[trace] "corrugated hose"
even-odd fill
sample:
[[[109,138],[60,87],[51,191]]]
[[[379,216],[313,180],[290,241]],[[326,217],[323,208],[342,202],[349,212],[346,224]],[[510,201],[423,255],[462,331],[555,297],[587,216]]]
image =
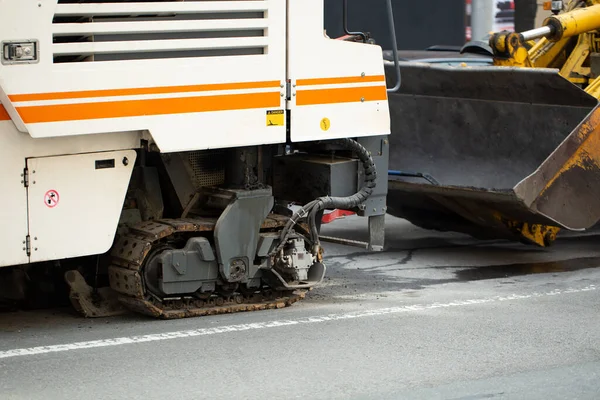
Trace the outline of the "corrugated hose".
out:
[[[313,246],[313,254],[318,255],[320,248],[319,236],[316,224],[316,217],[319,212],[326,209],[341,209],[350,210],[364,203],[370,196],[376,186],[376,180],[377,174],[375,164],[368,150],[359,143],[352,139],[345,138],[332,141],[333,144],[339,145],[348,150],[355,152],[362,163],[365,173],[365,177],[363,185],[359,191],[352,196],[344,197],[333,197],[327,196],[316,199],[305,205],[295,212],[281,232],[279,245],[271,252],[271,256],[281,251],[292,233],[293,226],[297,224],[300,219],[307,218],[310,232],[310,240]]]

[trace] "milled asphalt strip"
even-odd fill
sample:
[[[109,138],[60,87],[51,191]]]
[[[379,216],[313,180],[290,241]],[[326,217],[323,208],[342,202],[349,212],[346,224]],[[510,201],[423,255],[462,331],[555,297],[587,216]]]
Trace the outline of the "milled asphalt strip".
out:
[[[353,319],[411,312],[425,311],[440,308],[451,308],[483,304],[520,300],[585,292],[598,290],[594,284],[581,288],[573,288],[562,290],[556,290],[548,292],[536,292],[528,294],[516,294],[479,299],[461,300],[445,303],[437,303],[367,310],[364,311],[308,317],[290,320],[271,321],[192,330],[153,334],[139,336],[123,337],[65,344],[15,349],[0,352],[0,359],[6,358],[38,355],[43,354],[104,347],[169,340],[252,330],[265,329],[296,325],[310,324]]]

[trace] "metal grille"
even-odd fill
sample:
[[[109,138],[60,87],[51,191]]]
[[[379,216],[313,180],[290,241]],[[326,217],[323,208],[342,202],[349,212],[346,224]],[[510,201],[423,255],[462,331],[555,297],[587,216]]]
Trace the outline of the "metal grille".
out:
[[[197,189],[203,187],[220,185],[224,183],[225,179],[225,153],[221,151],[211,151],[211,153],[197,151],[188,153],[188,159],[192,169],[194,185]]]
[[[140,0],[131,2],[114,0],[58,0],[53,22],[53,54],[55,63],[114,61],[173,58],[215,57],[266,54],[268,49],[267,30],[268,0],[240,0],[187,0],[183,1],[161,0]]]

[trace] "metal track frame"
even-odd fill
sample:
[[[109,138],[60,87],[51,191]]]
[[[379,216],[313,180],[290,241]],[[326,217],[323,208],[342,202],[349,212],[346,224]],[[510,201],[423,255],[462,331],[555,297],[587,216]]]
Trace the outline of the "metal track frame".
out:
[[[220,294],[216,292],[207,298],[192,296],[183,296],[160,299],[147,290],[147,285],[144,278],[143,268],[153,250],[161,246],[167,241],[178,236],[211,235],[216,223],[216,219],[165,219],[143,222],[131,227],[117,239],[111,251],[111,264],[109,268],[109,277],[111,288],[119,294],[118,299],[125,307],[134,312],[161,319],[175,319],[242,312],[285,308],[305,298],[307,290],[283,291],[275,291],[265,286],[252,293],[234,293],[230,295]],[[262,230],[272,230],[282,229],[288,217],[271,214],[262,225]]]

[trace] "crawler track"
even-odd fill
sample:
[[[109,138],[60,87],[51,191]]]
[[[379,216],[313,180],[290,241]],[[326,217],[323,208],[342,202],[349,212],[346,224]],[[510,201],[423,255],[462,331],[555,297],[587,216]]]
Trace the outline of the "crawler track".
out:
[[[166,319],[173,319],[281,308],[287,307],[303,299],[307,291],[277,292],[263,286],[260,291],[249,293],[238,292],[229,294],[215,293],[205,298],[189,295],[177,297],[160,298],[149,291],[145,281],[143,268],[150,254],[156,249],[170,241],[198,236],[211,236],[217,220],[203,218],[199,219],[187,218],[189,219],[167,219],[140,223],[130,228],[118,238],[111,252],[112,261],[109,270],[110,285],[119,295],[119,302],[132,311],[157,318]],[[272,215],[263,222],[262,229],[271,231],[283,227],[287,217]]]

